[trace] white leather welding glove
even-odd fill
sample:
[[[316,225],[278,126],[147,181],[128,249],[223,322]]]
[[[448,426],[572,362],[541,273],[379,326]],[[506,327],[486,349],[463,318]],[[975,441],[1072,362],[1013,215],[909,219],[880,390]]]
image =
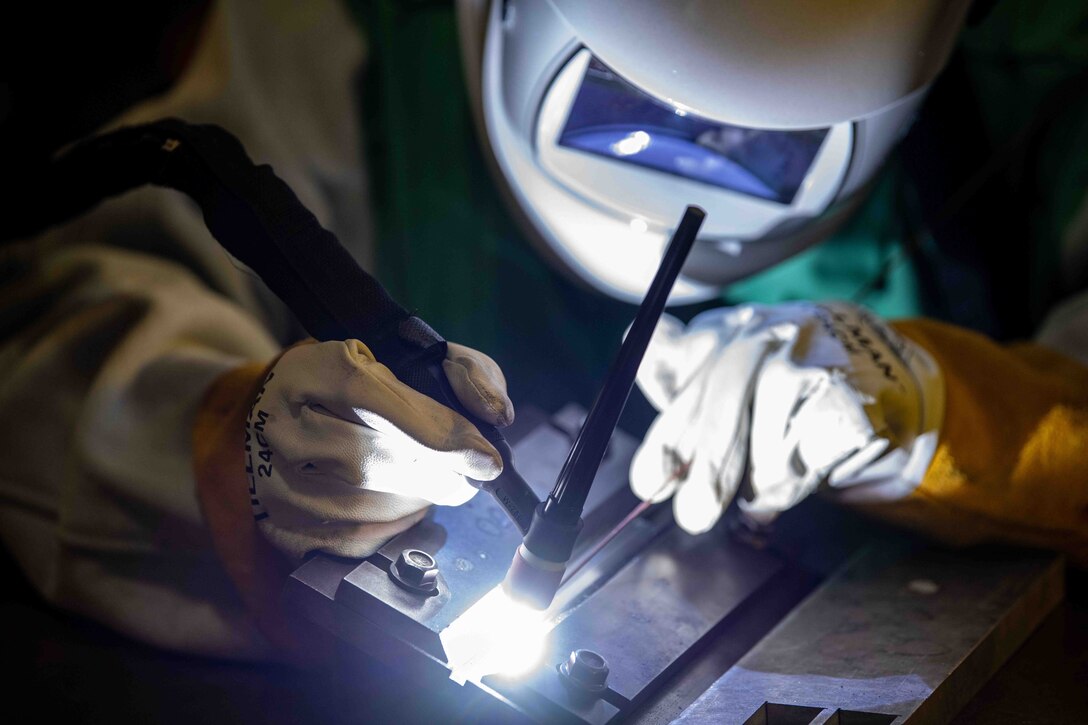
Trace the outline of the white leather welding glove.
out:
[[[696,317],[687,327],[667,315],[660,322],[639,372],[638,385],[660,413],[635,456],[631,470],[631,488],[643,500],[661,501],[673,495],[675,518],[680,526],[693,534],[709,530],[736,494],[747,471],[749,484],[737,503],[743,512],[765,523],[821,486],[854,501],[901,498],[919,484],[935,450],[945,402],[941,373],[930,355],[862,308],[848,303],[792,303],[775,306],[746,306],[708,311]]]
[[[400,382],[360,341],[352,340],[302,344],[286,351],[271,370],[247,418],[246,461],[253,512],[261,532],[279,549],[299,557],[314,549],[344,556],[367,556],[392,536],[420,520],[429,504],[460,505],[477,491],[464,479],[491,480],[503,470],[498,452],[466,418]],[[508,424],[514,416],[502,373],[489,356],[452,343],[443,366],[457,397],[470,412],[498,426]]]

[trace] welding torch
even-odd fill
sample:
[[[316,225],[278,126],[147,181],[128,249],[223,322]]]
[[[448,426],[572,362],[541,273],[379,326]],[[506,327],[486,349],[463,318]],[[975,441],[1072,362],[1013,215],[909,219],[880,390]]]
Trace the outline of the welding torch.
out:
[[[363,270],[335,236],[327,230],[268,165],[254,165],[239,141],[220,127],[167,119],[148,124],[128,127],[78,143],[24,185],[27,203],[16,205],[5,236],[18,239],[80,215],[103,200],[146,184],[179,190],[196,202],[212,235],[229,253],[253,270],[288,307],[310,335],[319,340],[358,339],[405,384],[451,408],[471,421],[502,456],[503,470],[493,481],[469,481],[492,496],[524,535],[503,586],[511,596],[543,610],[555,595],[581,527],[581,515],[592,481],[627,398],[649,339],[706,213],[689,206],[664,255],[656,275],[550,496],[542,503],[516,469],[511,448],[500,430],[474,416],[459,403],[442,368],[447,342],[423,320],[398,304],[376,279]]]
[[[701,208],[688,206],[665,251],[655,276],[560,473],[551,494],[535,509],[531,525],[516,553],[503,585],[510,597],[538,609],[547,609],[558,590],[582,525],[582,512],[593,481],[631,390],[647,346],[663,311],[671,289],[690,251],[706,213]]]

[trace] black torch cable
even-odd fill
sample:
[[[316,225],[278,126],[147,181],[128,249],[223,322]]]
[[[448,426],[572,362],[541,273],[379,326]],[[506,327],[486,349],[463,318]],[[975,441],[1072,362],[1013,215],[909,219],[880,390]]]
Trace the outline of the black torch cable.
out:
[[[600,391],[560,473],[553,490],[544,504],[544,516],[568,524],[579,520],[591,486],[613,432],[628,398],[647,346],[663,311],[671,289],[685,262],[706,214],[697,206],[688,206],[666,250],[656,274]]]
[[[26,237],[85,213],[102,201],[148,184],[180,191],[197,203],[210,234],[232,255],[250,267],[292,311],[310,335],[320,340],[358,339],[406,385],[467,417],[496,449],[504,462],[502,473],[491,481],[474,481],[473,485],[490,493],[522,532],[527,531],[540,500],[514,467],[512,448],[498,428],[473,416],[458,400],[442,369],[447,342],[424,321],[399,304],[378,281],[362,269],[331,231],[327,231],[269,165],[253,163],[238,139],[220,127],[166,118],[157,122],[124,128],[80,142],[24,183],[0,221],[0,242]]]

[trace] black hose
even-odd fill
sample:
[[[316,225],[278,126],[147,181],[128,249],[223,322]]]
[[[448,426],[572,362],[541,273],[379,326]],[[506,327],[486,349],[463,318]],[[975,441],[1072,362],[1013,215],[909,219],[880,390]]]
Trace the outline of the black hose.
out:
[[[492,494],[523,532],[527,530],[538,499],[513,466],[511,449],[498,429],[472,415],[459,403],[440,365],[446,356],[446,341],[426,323],[396,302],[375,278],[362,269],[334,235],[325,228],[269,166],[254,164],[237,138],[218,126],[189,124],[174,118],[122,129],[81,142],[20,187],[19,196],[9,207],[0,241],[27,237],[84,213],[106,199],[147,184],[183,191],[198,204],[210,233],[231,254],[252,269],[297,317],[308,333],[320,340],[360,339],[405,384],[468,417],[501,454],[505,467],[498,480],[474,483]]]

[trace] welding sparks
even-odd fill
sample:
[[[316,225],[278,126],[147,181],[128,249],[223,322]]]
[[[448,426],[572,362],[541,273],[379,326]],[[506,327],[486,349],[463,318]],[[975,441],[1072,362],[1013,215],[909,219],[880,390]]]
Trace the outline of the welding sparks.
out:
[[[547,638],[553,624],[543,613],[509,599],[501,586],[497,586],[471,607],[439,635],[446,653],[452,679],[460,684],[470,680],[478,681],[489,674],[514,679],[526,675],[540,663],[544,655]]]

